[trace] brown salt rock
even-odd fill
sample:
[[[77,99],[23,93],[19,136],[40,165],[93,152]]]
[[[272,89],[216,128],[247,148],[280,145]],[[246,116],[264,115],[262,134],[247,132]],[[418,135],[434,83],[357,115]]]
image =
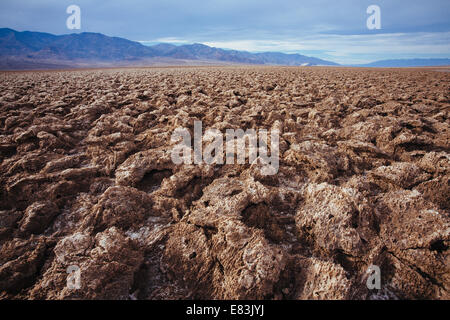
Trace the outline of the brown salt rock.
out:
[[[399,258],[394,254],[389,254],[390,257],[387,263],[392,274],[387,273],[387,282],[384,286],[394,293],[396,297],[408,300],[416,299],[420,300],[429,299],[449,299],[448,290],[444,290],[440,287],[433,284],[434,280],[430,278],[414,265],[409,262]]]
[[[282,249],[275,245],[269,244],[265,237],[263,230],[247,226],[240,221],[242,212],[253,203],[269,202],[275,195],[258,182],[248,178],[244,181],[234,178],[221,178],[216,180],[204,190],[204,194],[198,202],[198,208],[184,217],[182,221],[186,221],[202,229],[208,242],[213,260],[213,296],[217,298],[240,299],[261,299],[271,294],[285,265],[285,255]],[[221,197],[217,197],[220,193]]]
[[[30,239],[26,240],[16,238],[2,245],[0,251],[2,253],[0,257],[0,292],[5,291],[15,293],[32,284],[34,279],[45,259],[46,247],[47,249],[46,239],[42,237],[36,237],[33,235]]]
[[[284,153],[284,161],[288,164],[297,166],[306,170],[312,182],[328,182],[338,175],[339,172],[344,171],[348,169],[348,160],[346,156],[332,147],[320,142],[310,141],[306,141],[299,144],[294,144],[289,147],[291,148]]]
[[[72,168],[80,164],[80,163],[82,159],[83,155],[79,154],[77,155],[72,155],[59,158],[52,161],[48,162],[42,170],[43,173],[49,173],[59,171],[61,171],[68,168]]]
[[[243,178],[219,178],[215,180],[203,190],[203,195],[198,201],[196,207],[190,214],[188,220],[197,225],[216,226],[217,222],[223,217],[241,219],[241,214],[248,206],[264,202],[269,203],[278,195],[276,191],[265,186],[251,177]]]
[[[84,232],[77,232],[65,237],[59,241],[53,250],[57,261],[63,264],[72,264],[77,263],[82,261],[84,256],[86,256],[92,247],[94,243],[94,238],[88,233]]]
[[[143,255],[134,242],[129,239],[117,228],[112,227],[93,237],[86,233],[77,233],[61,240],[55,247],[55,258],[50,266],[44,273],[41,280],[30,290],[30,295],[36,298],[55,299],[119,299],[124,300],[129,298],[134,279],[134,275],[142,263]],[[67,275],[66,271],[69,266],[77,266],[80,270],[80,289],[72,289],[67,286]]]
[[[216,253],[216,257],[219,262],[219,272],[216,272],[214,277],[215,289],[217,298],[226,299],[262,299],[272,295],[275,284],[279,281],[280,273],[284,269],[286,262],[286,258],[283,250],[279,247],[268,243],[262,231],[257,229],[249,228],[242,224],[229,220],[223,222],[220,226],[217,234],[213,236],[212,241],[213,242],[212,249]]]
[[[102,141],[97,144],[88,146],[86,152],[88,156],[92,158],[92,164],[100,166],[105,175],[109,175],[114,172],[121,163],[126,160],[130,153],[136,150],[136,145],[131,141],[120,141],[110,146],[107,141]]]
[[[328,261],[324,261],[313,257],[308,258],[300,256],[296,256],[296,262],[301,270],[296,276],[296,292],[295,299],[302,300],[340,300],[349,299],[352,282],[347,277],[347,273],[341,266]]]
[[[115,173],[116,179],[116,183],[119,185],[130,186],[134,186],[144,178],[145,174],[154,170],[158,170],[171,169],[174,165],[171,159],[171,150],[159,149],[152,149],[145,151],[139,152],[131,156],[119,166]]]
[[[385,194],[377,209],[381,216],[380,236],[386,247],[395,257],[409,268],[415,271],[425,279],[426,285],[420,288],[425,296],[431,289],[434,293],[432,297],[439,298],[448,297],[450,289],[449,280],[450,271],[449,266],[450,253],[448,249],[450,244],[450,216],[448,212],[439,209],[434,205],[426,201],[417,190],[409,191],[390,192]]]
[[[165,249],[161,261],[163,268],[169,272],[168,276],[180,280],[180,285],[188,287],[195,297],[200,298],[205,298],[211,296],[211,275],[210,271],[214,262],[213,254],[210,250],[210,245],[205,235],[204,230],[200,227],[181,222],[173,228],[165,245]]]
[[[194,179],[199,178],[212,178],[214,174],[214,167],[211,165],[202,164],[198,165],[187,165],[179,166],[175,169],[175,173],[162,181],[159,189],[157,193],[163,195],[175,197],[177,194],[186,190],[189,183],[191,183]],[[198,194],[202,190],[198,190]]]
[[[396,162],[389,166],[381,166],[373,170],[368,173],[371,178],[377,181],[381,184],[385,183],[389,183],[404,189],[409,189],[430,178],[430,174],[423,171],[416,165],[412,163],[402,162]]]
[[[338,133],[339,138],[344,139],[351,139],[364,142],[371,142],[376,136],[378,132],[382,126],[382,122],[372,118],[367,121],[362,121],[352,125],[346,126],[339,130],[339,135]]]
[[[103,193],[98,202],[92,209],[92,216],[95,222],[95,228],[100,229],[116,226],[118,228],[125,230],[140,223],[148,216],[152,214],[152,198],[146,193],[131,187],[118,186],[114,186],[109,188]]]
[[[377,167],[389,163],[387,159],[388,155],[386,154],[370,142],[361,141],[351,139],[344,141],[337,141],[338,148],[342,153],[346,154],[348,159],[354,172],[361,173],[374,167]]]
[[[1,245],[3,239],[11,235],[13,232],[17,224],[23,215],[23,212],[22,212],[15,210],[4,210],[0,211],[0,243]]]
[[[36,202],[29,206],[26,210],[22,221],[20,225],[20,231],[24,233],[33,233],[38,234],[44,231],[48,227],[50,223],[53,219],[59,212],[58,206],[54,203],[49,201],[43,202]]]
[[[450,174],[450,154],[446,152],[430,152],[425,154],[422,159],[418,162],[418,166],[427,172],[434,173]]]
[[[441,208],[445,210],[450,210],[450,173],[444,176],[440,176],[436,178],[422,183],[418,185],[415,189],[421,193],[424,197],[426,199],[436,204]]]
[[[364,242],[373,236],[372,224],[373,216],[372,211],[365,198],[355,189],[339,187],[325,183],[320,184],[310,184],[306,186],[304,193],[304,203],[299,208],[295,217],[296,224],[300,237],[305,240],[319,252],[323,251],[330,255],[339,252],[352,256],[357,256],[365,253],[365,247]]]

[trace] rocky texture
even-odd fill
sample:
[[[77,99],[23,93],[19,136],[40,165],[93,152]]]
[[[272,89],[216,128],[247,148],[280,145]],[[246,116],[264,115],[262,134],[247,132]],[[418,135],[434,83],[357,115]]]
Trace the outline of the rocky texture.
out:
[[[360,299],[450,299],[450,177],[449,74],[425,69],[383,70],[316,68],[231,67],[227,68],[188,68],[95,70],[61,72],[0,73],[0,298],[7,299]],[[261,175],[258,163],[237,165],[174,165],[171,160],[171,134],[175,128],[185,127],[192,131],[195,120],[203,121],[203,129],[276,129],[280,131],[280,169],[274,177]],[[366,285],[369,265],[381,267],[381,290],[369,290]],[[66,286],[69,266],[80,267],[81,286],[77,291]]]

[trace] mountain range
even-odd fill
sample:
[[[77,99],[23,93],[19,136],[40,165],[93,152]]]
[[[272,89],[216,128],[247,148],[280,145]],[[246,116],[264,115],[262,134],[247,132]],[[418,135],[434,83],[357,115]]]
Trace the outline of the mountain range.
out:
[[[450,66],[450,59],[391,59],[389,60],[382,60],[373,62],[368,64],[360,65],[355,65],[361,67],[415,67],[438,66]]]
[[[78,33],[63,35],[55,35],[47,33],[25,31],[21,32],[6,28],[0,28],[0,70],[46,69],[84,67],[142,66],[153,65],[201,65],[244,64],[267,65],[308,66],[322,65],[327,66],[339,66],[333,62],[299,54],[288,54],[276,52],[251,53],[246,51],[228,50],[207,46],[203,44],[191,44],[178,46],[164,43],[151,46],[146,46],[138,42],[116,37],[111,37],[98,33]],[[420,59],[416,60],[390,60],[375,62],[364,66],[368,67],[399,66],[450,65],[450,59]]]
[[[0,31],[0,69],[19,69],[59,67],[105,66],[176,64],[257,64],[280,65],[337,65],[336,63],[316,58],[304,56],[299,54],[287,54],[275,52],[253,53],[243,51],[219,49],[200,44],[193,44],[177,46],[169,44],[159,44],[151,46],[145,46],[138,42],[116,37],[111,37],[98,33],[77,33],[65,35],[54,35],[45,33],[25,31],[21,32],[3,27]]]

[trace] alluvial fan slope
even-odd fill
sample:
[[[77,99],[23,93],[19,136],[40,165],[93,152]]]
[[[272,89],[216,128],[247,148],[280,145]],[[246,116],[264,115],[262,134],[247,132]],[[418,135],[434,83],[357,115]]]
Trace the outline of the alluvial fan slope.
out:
[[[11,299],[395,299],[450,299],[450,97],[450,74],[426,69],[377,69],[250,67],[178,68],[66,71],[56,72],[0,73],[0,298]],[[178,127],[192,128],[195,120],[203,121],[203,129],[216,128],[223,132],[230,128],[280,129],[280,167],[277,175],[263,177],[255,165],[174,165],[170,156],[173,145],[170,134]],[[366,284],[370,265],[380,266],[381,289],[369,290]],[[68,266],[78,266],[81,273],[81,288],[72,290],[67,286]]]

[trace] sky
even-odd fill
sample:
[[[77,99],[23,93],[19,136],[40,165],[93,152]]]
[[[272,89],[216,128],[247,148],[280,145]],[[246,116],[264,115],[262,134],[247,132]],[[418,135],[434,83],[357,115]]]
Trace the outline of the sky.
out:
[[[200,43],[220,48],[242,50],[253,52],[273,51],[308,55],[344,64],[355,64],[387,59],[410,58],[450,58],[450,0],[266,0],[159,0],[23,0],[0,0],[0,27],[6,27],[21,31],[37,31],[58,34],[66,34],[76,32],[97,32],[112,36],[122,37],[149,45],[161,42],[177,44]],[[67,15],[66,8],[73,4],[81,7],[81,30],[69,30],[66,26]],[[366,24],[368,17],[367,8],[371,5],[379,6],[381,14],[381,29],[369,30]]]

